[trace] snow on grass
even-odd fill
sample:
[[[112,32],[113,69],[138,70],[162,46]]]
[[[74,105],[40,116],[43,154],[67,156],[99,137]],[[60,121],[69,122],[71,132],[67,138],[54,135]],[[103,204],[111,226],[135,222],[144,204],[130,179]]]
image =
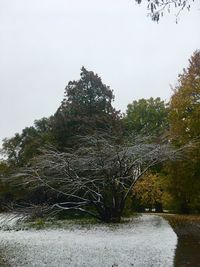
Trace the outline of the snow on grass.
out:
[[[17,225],[23,222],[23,221],[28,217],[18,213],[1,213],[0,216],[0,230],[5,230],[16,229],[14,228],[18,226]]]
[[[26,266],[31,267],[35,266],[40,267],[46,266],[51,267],[61,266],[86,267],[109,267],[113,266],[126,267],[130,266],[139,267],[155,267],[159,266],[164,267],[168,267],[173,266],[173,261],[177,240],[176,234],[165,220],[158,216],[150,215],[144,215],[133,219],[128,223],[110,226],[106,225],[91,225],[89,228],[85,227],[80,227],[69,229],[58,229],[18,231],[0,231],[0,246],[4,248],[6,252],[7,260],[11,266],[18,267]]]

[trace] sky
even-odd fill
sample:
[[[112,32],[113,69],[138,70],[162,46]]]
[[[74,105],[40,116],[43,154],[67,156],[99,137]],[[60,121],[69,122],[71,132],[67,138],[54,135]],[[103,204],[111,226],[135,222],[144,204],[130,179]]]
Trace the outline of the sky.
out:
[[[160,97],[164,100],[169,101],[172,90],[170,85],[176,86],[178,75],[188,64],[188,60],[196,49],[200,49],[200,2],[196,0],[192,5],[190,12],[184,11],[180,14],[178,24],[175,23],[174,11],[164,16],[159,23],[154,22],[147,16],[148,12],[145,5],[137,5],[134,0],[0,0],[0,140],[6,137],[12,137],[16,132],[20,132],[24,127],[33,125],[34,120],[54,114],[63,98],[65,87],[69,81],[79,79],[80,71],[82,66],[99,74],[103,82],[114,90],[115,98],[114,106],[124,112],[126,111],[126,105],[141,98]]]

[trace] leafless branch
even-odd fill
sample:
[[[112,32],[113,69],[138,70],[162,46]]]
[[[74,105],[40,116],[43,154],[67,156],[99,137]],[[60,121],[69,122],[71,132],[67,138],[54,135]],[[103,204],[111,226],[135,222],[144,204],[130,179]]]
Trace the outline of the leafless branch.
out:
[[[117,144],[105,138],[92,136],[88,136],[83,140],[85,141],[82,146],[74,151],[66,152],[60,152],[54,149],[43,149],[41,155],[34,159],[31,167],[24,169],[21,174],[24,178],[26,182],[42,184],[48,188],[64,196],[67,200],[62,203],[56,203],[53,207],[61,208],[66,210],[73,209],[83,211],[103,220],[108,220],[112,217],[121,216],[124,205],[127,198],[131,193],[136,182],[154,165],[167,160],[175,160],[180,151],[175,150],[168,144],[151,144],[148,140],[140,139],[135,139],[134,142],[125,144]],[[94,211],[89,207],[93,207]]]

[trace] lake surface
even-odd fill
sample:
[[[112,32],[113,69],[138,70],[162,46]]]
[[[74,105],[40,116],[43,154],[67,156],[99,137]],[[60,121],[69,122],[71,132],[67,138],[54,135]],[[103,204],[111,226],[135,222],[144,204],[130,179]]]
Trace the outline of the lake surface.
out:
[[[44,266],[53,267],[57,266],[98,267],[126,267],[130,266],[139,267],[155,267],[160,266],[167,267],[174,266],[174,259],[177,242],[177,237],[168,222],[161,217],[153,215],[142,215],[131,220],[130,222],[118,225],[91,225],[86,227],[74,226],[70,229],[59,229],[15,231],[0,231],[0,246],[8,263],[8,266],[22,267],[25,266],[30,267],[35,266],[40,267]]]

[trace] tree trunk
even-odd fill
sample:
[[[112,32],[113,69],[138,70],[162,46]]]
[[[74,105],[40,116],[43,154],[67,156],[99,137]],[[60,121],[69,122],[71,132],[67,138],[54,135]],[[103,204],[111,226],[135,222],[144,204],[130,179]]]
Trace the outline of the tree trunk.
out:
[[[102,221],[106,222],[107,223],[120,223],[121,221],[121,216],[122,212],[121,209],[114,207],[107,207],[106,206],[105,211],[102,215]]]
[[[159,213],[163,213],[163,208],[162,203],[158,202],[157,202],[155,204],[155,212]]]
[[[185,201],[181,203],[180,208],[180,213],[183,214],[190,214],[190,209],[187,202]]]

